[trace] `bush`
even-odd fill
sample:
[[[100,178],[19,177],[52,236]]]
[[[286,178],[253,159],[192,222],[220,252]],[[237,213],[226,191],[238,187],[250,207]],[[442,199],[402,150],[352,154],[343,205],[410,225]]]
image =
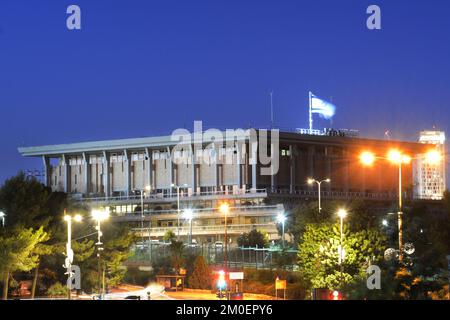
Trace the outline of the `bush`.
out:
[[[194,270],[192,274],[188,280],[190,288],[197,289],[211,289],[211,271],[205,260],[203,256],[198,256],[195,262],[194,266]]]
[[[68,288],[60,283],[61,282],[57,282],[50,286],[47,291],[47,295],[50,297],[56,297],[67,296],[68,294]]]

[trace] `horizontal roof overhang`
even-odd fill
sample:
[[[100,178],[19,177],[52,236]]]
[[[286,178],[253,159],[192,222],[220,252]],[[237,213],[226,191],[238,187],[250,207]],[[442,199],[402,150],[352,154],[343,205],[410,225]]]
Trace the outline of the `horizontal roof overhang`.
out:
[[[208,144],[212,142],[211,137],[204,132],[203,140],[198,139],[191,134],[181,134],[178,136],[174,135],[126,139],[109,140],[53,145],[29,147],[21,147],[17,149],[22,156],[28,157],[69,155],[85,153],[92,154],[98,154],[104,151],[113,152],[121,152],[125,150],[161,149],[161,148],[174,146],[180,144],[193,144],[197,143]],[[430,147],[429,145],[413,142],[360,138],[308,135],[286,132],[280,132],[280,144],[289,144],[289,143],[336,146],[351,146],[359,148],[372,147],[392,148],[399,147],[413,154],[417,154]],[[235,136],[225,136],[225,141],[242,141],[249,140],[250,134],[250,130],[242,130]]]
[[[104,151],[141,150],[147,148],[153,148],[153,149],[173,146],[181,144],[185,145],[198,143],[209,144],[215,140],[210,137],[215,137],[216,141],[220,141],[212,133],[208,136],[205,132],[203,138],[198,139],[192,134],[183,134],[177,135],[138,138],[85,142],[65,144],[29,147],[21,147],[17,149],[22,156],[28,157],[47,156],[56,156],[64,154],[68,155],[72,154],[89,153],[100,153]],[[224,133],[225,141],[244,141],[249,139],[249,130],[242,130],[235,136],[226,136]]]

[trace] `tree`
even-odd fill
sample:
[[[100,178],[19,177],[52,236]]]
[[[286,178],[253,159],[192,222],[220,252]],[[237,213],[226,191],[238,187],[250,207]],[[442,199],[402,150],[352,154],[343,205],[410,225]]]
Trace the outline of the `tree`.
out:
[[[19,174],[5,181],[4,185],[0,189],[0,206],[7,215],[7,227],[13,227],[19,225],[29,228],[46,227],[52,218],[49,215],[48,201],[50,197],[51,190],[43,185],[36,178],[27,178],[22,171]]]
[[[239,246],[244,247],[258,247],[263,248],[267,246],[268,242],[266,235],[255,229],[253,229],[248,233],[244,233],[240,236],[238,237],[237,241]]]
[[[203,256],[199,255],[196,259],[194,265],[194,269],[190,277],[188,282],[190,287],[194,289],[211,289],[211,271]]]
[[[174,269],[177,274],[179,270],[183,265],[185,260],[184,259],[184,245],[182,241],[180,241],[172,240],[172,241],[169,247],[171,259],[172,266]]]
[[[0,271],[3,276],[3,293],[2,297],[5,301],[8,295],[9,281],[10,274],[17,271],[29,271],[34,268],[37,264],[39,256],[34,251],[35,247],[48,239],[48,236],[42,227],[34,231],[32,228],[26,229],[16,229],[12,234],[12,236],[4,235],[0,236],[0,246],[1,250],[0,261]]]
[[[176,236],[174,232],[170,230],[169,230],[164,234],[163,239],[166,242],[172,242],[175,238],[176,240]]]
[[[327,288],[332,289],[341,288],[345,285],[354,282],[357,278],[365,275],[365,271],[369,263],[377,263],[382,260],[385,247],[385,236],[378,231],[373,229],[354,232],[350,232],[349,227],[344,227],[344,239],[343,246],[345,254],[343,265],[344,272],[341,274],[340,270],[338,249],[340,244],[340,230],[336,224],[324,223],[319,224],[307,224],[299,246],[298,259],[299,267],[305,279],[309,281],[311,286],[315,288]]]

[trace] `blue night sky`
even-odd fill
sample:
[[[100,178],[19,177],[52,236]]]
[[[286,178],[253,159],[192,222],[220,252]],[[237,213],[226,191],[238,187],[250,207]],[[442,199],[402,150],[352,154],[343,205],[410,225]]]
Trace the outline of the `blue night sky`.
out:
[[[16,147],[166,134],[179,127],[192,128],[193,120],[203,120],[206,127],[228,128],[250,126],[268,126],[270,119],[269,91],[274,90],[275,124],[282,127],[308,127],[308,90],[338,105],[332,127],[360,129],[362,135],[382,138],[385,130],[390,130],[393,138],[416,140],[419,130],[435,128],[450,132],[450,2],[446,0],[370,0],[298,0],[294,1],[256,0],[191,0],[70,0],[0,0],[0,94],[1,126],[0,181],[22,169],[41,168],[41,159],[22,159]],[[82,14],[82,31],[69,31],[66,27],[66,8],[71,4],[80,5]],[[366,9],[371,4],[380,5],[382,12],[382,30],[372,32],[366,28]],[[329,121],[316,121],[316,128],[330,126]]]

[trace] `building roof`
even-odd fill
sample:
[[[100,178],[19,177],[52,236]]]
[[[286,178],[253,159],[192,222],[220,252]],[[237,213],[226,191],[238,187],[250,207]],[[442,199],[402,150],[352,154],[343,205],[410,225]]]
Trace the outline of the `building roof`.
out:
[[[73,154],[90,153],[100,153],[104,151],[110,151],[137,150],[141,150],[147,148],[160,148],[177,145],[182,141],[190,143],[200,142],[200,140],[191,139],[191,134],[186,133],[177,139],[172,136],[159,136],[139,138],[94,141],[42,146],[21,147],[17,149],[21,155],[27,157],[50,156],[58,156],[64,154],[68,155]],[[371,139],[355,137],[350,137],[302,134],[291,132],[280,132],[280,144],[292,142],[319,145],[351,145],[367,147],[378,146],[383,145],[387,147],[399,146],[410,151],[416,151],[424,149],[424,145],[416,142],[411,142],[387,140]],[[249,139],[250,134],[250,130],[242,130],[237,136],[232,138],[242,141]],[[204,143],[209,143],[214,141],[204,136]],[[226,141],[232,140],[227,137]]]

